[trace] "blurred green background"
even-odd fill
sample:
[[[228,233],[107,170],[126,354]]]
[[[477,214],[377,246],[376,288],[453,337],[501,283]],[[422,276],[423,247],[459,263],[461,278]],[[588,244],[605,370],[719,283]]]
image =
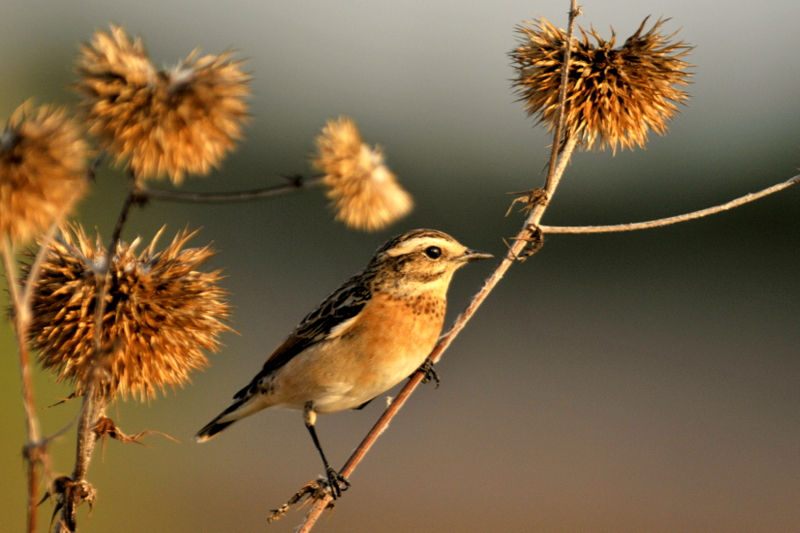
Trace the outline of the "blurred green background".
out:
[[[508,54],[515,45],[514,25],[541,15],[565,27],[567,1],[251,2],[168,1],[76,2],[6,0],[0,6],[0,120],[27,99],[69,104],[77,46],[112,21],[143,37],[155,64],[172,65],[198,46],[210,54],[236,48],[254,77],[251,120],[246,139],[211,177],[186,182],[185,190],[238,190],[280,183],[279,174],[307,173],[314,137],[327,120],[343,113],[355,117],[367,142],[384,144],[388,163],[417,200],[412,216],[377,234],[356,233],[335,223],[319,190],[257,203],[203,206],[154,203],[133,213],[124,238],[149,237],[164,223],[172,234],[186,225],[203,228],[195,244],[213,242],[219,252],[208,268],[225,268],[238,333],[224,336],[226,347],[191,385],[146,404],[119,401],[109,413],[127,434],[149,429],[167,432],[183,443],[148,436],[151,448],[109,441],[89,470],[99,498],[91,517],[81,508],[81,532],[293,531],[303,512],[267,526],[265,516],[322,469],[298,412],[268,411],[248,419],[205,446],[190,439],[259,368],[266,356],[314,305],[363,265],[386,238],[414,227],[440,228],[473,247],[500,255],[523,219],[518,214],[503,218],[511,198],[505,193],[540,186],[549,140],[514,100]],[[598,236],[552,236],[537,257],[513,267],[438,366],[443,385],[419,390],[352,477],[353,486],[319,531],[800,532],[800,187],[704,220],[645,232]],[[580,23],[609,37],[612,24],[623,42],[647,15],[673,17],[664,29],[697,46],[689,59],[695,65],[691,99],[665,137],[652,137],[646,151],[577,154],[544,222],[548,224],[604,224],[659,218],[714,205],[787,179],[798,172],[800,133],[799,3],[774,0],[751,2],[586,2]],[[17,358],[8,324],[0,327],[0,532],[22,531],[24,522],[24,432]],[[379,415],[382,400],[364,410],[321,417],[317,429],[333,465],[341,465]],[[104,167],[78,216],[108,237],[125,193],[121,173]],[[494,265],[485,261],[460,271],[451,290],[451,318],[463,308]],[[75,436],[70,434],[50,446],[56,472],[71,472]],[[74,402],[40,412],[46,432],[54,432],[74,416],[80,406]],[[44,407],[70,392],[37,370],[36,401]],[[54,507],[48,502],[41,509],[42,532]]]

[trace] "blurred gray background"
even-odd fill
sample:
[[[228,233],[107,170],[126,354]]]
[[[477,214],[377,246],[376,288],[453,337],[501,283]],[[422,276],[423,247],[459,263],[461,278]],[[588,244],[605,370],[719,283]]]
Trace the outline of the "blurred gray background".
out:
[[[90,519],[82,507],[81,532],[293,531],[303,512],[267,526],[266,516],[322,469],[298,412],[268,411],[246,420],[208,444],[196,445],[190,439],[259,368],[266,356],[314,305],[363,265],[386,238],[415,227],[440,228],[470,246],[498,254],[523,221],[519,213],[503,218],[511,198],[505,193],[540,186],[550,140],[523,112],[510,87],[509,51],[515,47],[514,25],[541,15],[564,28],[568,1],[250,2],[76,2],[4,0],[0,7],[0,121],[27,98],[70,105],[76,47],[113,21],[142,37],[156,65],[173,65],[198,46],[210,54],[235,49],[253,75],[252,117],[244,141],[209,178],[188,180],[184,190],[238,190],[280,183],[279,175],[308,172],[314,137],[327,120],[346,113],[357,121],[367,142],[383,144],[389,165],[417,200],[414,214],[377,235],[352,232],[334,221],[319,190],[256,203],[204,206],[155,203],[133,213],[124,238],[149,237],[164,223],[172,234],[185,226],[203,228],[195,244],[213,242],[219,253],[208,268],[225,268],[238,333],[224,336],[226,347],[190,385],[147,404],[121,401],[109,411],[123,431],[160,430],[183,442],[147,437],[153,449],[110,441],[89,470],[99,498]],[[438,365],[443,385],[419,390],[351,478],[353,485],[319,531],[772,532],[800,532],[800,207],[800,187],[726,213],[673,227],[628,234],[550,237],[540,255],[514,266]],[[664,137],[652,137],[645,151],[577,154],[545,219],[546,224],[599,224],[646,220],[703,208],[787,180],[800,165],[799,3],[767,0],[760,2],[586,2],[580,23],[609,37],[612,24],[623,42],[647,15],[672,17],[664,29],[694,45],[692,98]],[[24,522],[23,422],[17,361],[8,324],[0,327],[0,531],[22,531]],[[382,400],[364,410],[321,417],[317,428],[333,465],[340,466],[380,414]],[[105,167],[79,210],[80,220],[108,236],[125,193],[122,173]],[[494,265],[485,261],[459,272],[451,290],[450,319],[463,308]],[[37,370],[37,402],[44,407],[70,392]],[[76,414],[78,403],[41,411],[45,431],[55,431]],[[72,470],[73,434],[50,446],[56,471]],[[52,503],[40,510],[44,532]]]

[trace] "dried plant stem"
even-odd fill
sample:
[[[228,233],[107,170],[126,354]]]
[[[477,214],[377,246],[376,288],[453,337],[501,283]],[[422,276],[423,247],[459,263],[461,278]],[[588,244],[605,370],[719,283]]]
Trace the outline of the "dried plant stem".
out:
[[[749,194],[720,205],[676,216],[643,222],[626,224],[595,226],[551,226],[542,225],[538,228],[545,234],[557,234],[600,233],[630,231],[660,227],[690,220],[725,211],[753,201],[782,190],[790,186],[800,182],[800,174],[784,182],[770,187],[756,193]]]
[[[86,174],[87,180],[94,181],[96,178],[97,172],[102,164],[105,160],[107,156],[107,152],[103,151],[100,151],[97,156],[87,170]]]
[[[75,532],[77,525],[77,509],[84,500],[93,501],[93,491],[85,478],[97,440],[97,435],[93,430],[100,417],[105,416],[108,400],[91,384],[83,393],[83,403],[77,431],[76,460],[71,482],[71,486],[64,496],[64,505],[60,520],[55,531]],[[97,292],[95,300],[94,333],[94,347],[95,359],[102,357],[103,318],[105,314],[108,289],[111,282],[110,278],[111,264],[130,210],[134,204],[141,203],[143,196],[136,179],[132,179],[130,191],[124,202],[114,228],[106,253],[106,258],[103,268],[97,276]]]
[[[431,359],[435,364],[471,318],[486,298],[523,251],[528,244],[527,238],[531,235],[531,228],[536,227],[546,209],[546,205],[539,204],[533,210],[502,261],[473,298],[469,305],[458,317],[451,328],[440,340],[430,355]],[[419,384],[423,377],[422,373],[416,373],[409,380],[392,402],[354,452],[340,472],[343,476],[348,477],[370,449],[377,439],[387,428],[390,422]],[[577,138],[571,136],[565,144],[550,181],[551,189],[544,189],[551,198],[560,178],[559,173],[563,173],[576,145]],[[323,498],[316,501],[296,533],[308,533],[331,500],[331,496],[327,495]]]
[[[268,198],[311,188],[319,186],[322,182],[322,177],[304,178],[297,176],[287,177],[287,183],[281,185],[247,191],[218,193],[200,193],[160,190],[161,189],[144,189],[141,193],[148,199],[189,203],[221,203],[247,201]]]
[[[28,464],[28,504],[27,531],[31,533],[36,530],[38,499],[38,482],[37,463],[45,465],[47,439],[41,439],[40,425],[36,413],[31,366],[27,341],[31,315],[31,304],[33,293],[41,271],[41,265],[49,244],[58,228],[57,224],[53,222],[42,240],[39,250],[31,267],[24,290],[21,289],[14,260],[14,251],[8,240],[3,238],[2,253],[9,291],[11,295],[14,312],[15,335],[17,340],[20,363],[23,402],[27,429],[27,442],[24,449],[24,455]]]
[[[24,314],[26,329],[31,319],[31,305],[36,286],[38,283],[41,273],[41,268],[48,251],[51,242],[59,228],[58,224],[52,224],[42,240],[39,248],[32,264],[25,284],[25,288],[21,296],[19,307]]]
[[[575,19],[580,13],[576,0],[571,0],[571,5],[569,15],[567,38],[565,41],[565,45],[563,62],[564,68],[562,68],[559,89],[559,96],[558,100],[559,104],[554,134],[554,144],[548,164],[548,172],[545,190],[550,189],[550,181],[556,173],[553,170],[557,163],[558,157],[564,137],[565,121],[564,103],[566,103],[569,72],[569,67],[571,56],[571,43],[574,30],[574,25]],[[551,188],[555,189],[555,185]]]
[[[562,75],[559,99],[558,126],[554,135],[550,162],[544,190],[544,200],[534,206],[506,255],[450,329],[439,341],[429,357],[435,364],[507,271],[529,244],[530,238],[534,236],[539,223],[547,208],[549,200],[553,197],[559,182],[577,144],[577,136],[569,135],[561,141],[564,103],[566,96],[566,76]],[[409,380],[348,460],[340,472],[343,476],[348,477],[370,449],[379,436],[387,429],[390,422],[422,380],[422,373],[416,373]],[[308,533],[331,501],[331,496],[328,494],[315,501],[296,533]],[[565,46],[564,73],[568,72],[569,62],[569,48],[568,44],[571,40],[575,17],[580,14],[576,0],[572,0],[569,16],[569,31]]]
[[[451,328],[441,339],[430,355],[431,360],[435,363],[464,327],[513,263],[515,262],[528,244],[527,240],[531,235],[531,228],[536,227],[546,209],[546,205],[539,204],[533,210],[522,229],[515,238],[507,254],[466,308],[459,316]],[[390,422],[419,384],[423,377],[421,373],[416,373],[409,380],[348,460],[340,472],[343,476],[348,477],[370,449],[379,436],[385,431]],[[552,197],[560,177],[559,173],[563,174],[567,162],[570,158],[577,142],[576,137],[570,137],[565,144],[551,181],[552,187],[546,190],[548,197]],[[332,499],[327,495],[315,502],[296,533],[307,533],[312,527]]]
[[[73,482],[84,480],[91,460],[91,456],[97,439],[96,435],[92,429],[96,424],[97,419],[104,414],[106,405],[104,401],[98,397],[95,390],[87,390],[84,396],[82,410],[84,414],[80,420],[78,430],[78,441],[75,467],[73,473]]]
[[[8,288],[14,308],[18,307],[21,300],[20,286],[19,285],[16,266],[14,262],[14,254],[13,247],[8,238],[2,238],[2,252],[5,272],[7,280]]]
[[[679,216],[647,222],[612,226],[562,227],[538,225],[547,207],[545,203],[536,205],[501,263],[487,280],[484,285],[457,319],[452,327],[441,339],[430,355],[431,360],[435,363],[463,328],[484,300],[525,248],[534,228],[538,229],[544,233],[593,233],[642,229],[661,226],[698,218],[732,208],[784,189],[800,181],[800,174],[787,181],[754,194],[750,194],[722,205]],[[390,422],[419,384],[423,377],[421,373],[417,373],[410,379],[370,431],[349,459],[340,473],[346,477],[350,475],[377,439],[387,428]],[[548,178],[545,190],[547,200],[552,197],[575,147],[577,142],[576,137],[569,137],[565,143],[558,160],[558,164]],[[315,502],[296,532],[305,533],[311,530],[319,517],[331,501],[331,497],[327,495]]]
[[[15,267],[13,250],[7,238],[3,239],[2,252],[8,287],[15,313],[14,319],[19,356],[22,387],[22,395],[25,414],[27,434],[27,442],[23,452],[27,461],[28,476],[27,532],[32,533],[36,531],[38,495],[38,475],[36,466],[39,459],[39,453],[40,429],[35,407],[32,376],[27,341],[27,328],[31,311],[20,306],[23,300]]]
[[[135,185],[126,198],[118,218],[107,249],[107,254],[105,267],[106,279],[110,268],[111,260],[116,252],[116,248],[121,236],[121,233],[131,208],[136,203],[141,202],[141,192]],[[98,301],[102,302],[101,306],[104,313],[105,306],[104,302],[105,298]],[[97,311],[96,316],[102,318],[102,313]]]
[[[37,524],[38,492],[38,476],[36,466],[38,459],[34,455],[34,448],[26,448],[26,458],[28,465],[28,477],[27,532],[32,533],[36,532]]]
[[[85,499],[93,503],[93,492],[90,486],[86,481],[86,476],[97,441],[97,436],[93,429],[100,417],[105,415],[107,404],[106,400],[96,393],[94,387],[90,387],[84,393],[80,419],[77,434],[76,460],[70,486],[64,495],[64,506],[62,510],[61,519],[56,526],[55,533],[74,532],[77,528],[77,508]]]

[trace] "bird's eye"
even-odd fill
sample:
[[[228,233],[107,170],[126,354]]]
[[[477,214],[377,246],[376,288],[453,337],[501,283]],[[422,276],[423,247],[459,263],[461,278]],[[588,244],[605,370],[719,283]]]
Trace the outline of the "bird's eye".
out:
[[[437,259],[441,256],[442,252],[442,251],[439,247],[435,246],[429,246],[429,247],[425,249],[424,253],[431,259]]]

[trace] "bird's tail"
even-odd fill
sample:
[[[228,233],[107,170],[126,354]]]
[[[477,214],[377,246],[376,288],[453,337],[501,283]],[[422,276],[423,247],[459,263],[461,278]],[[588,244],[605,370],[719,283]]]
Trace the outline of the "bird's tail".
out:
[[[269,405],[263,402],[258,394],[254,395],[248,394],[238,399],[231,405],[200,430],[194,438],[199,444],[212,438],[217,434],[225,429],[236,421],[263,409]]]

